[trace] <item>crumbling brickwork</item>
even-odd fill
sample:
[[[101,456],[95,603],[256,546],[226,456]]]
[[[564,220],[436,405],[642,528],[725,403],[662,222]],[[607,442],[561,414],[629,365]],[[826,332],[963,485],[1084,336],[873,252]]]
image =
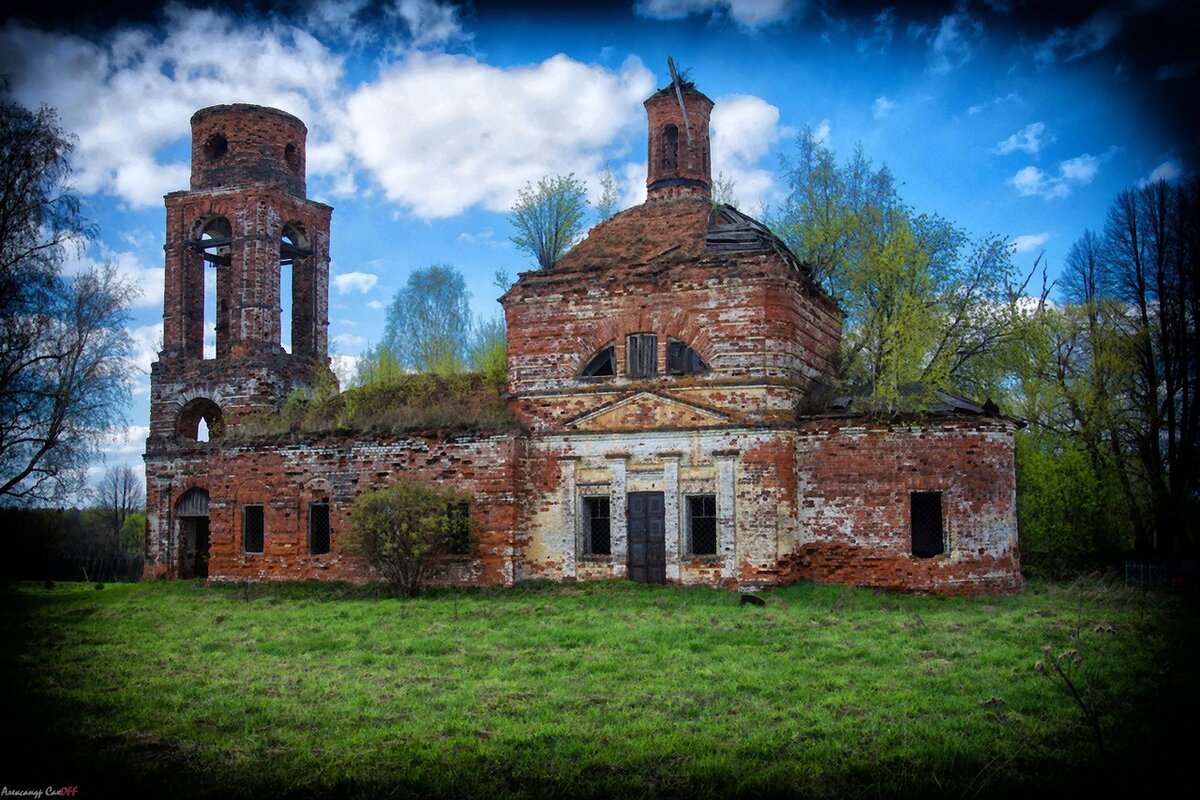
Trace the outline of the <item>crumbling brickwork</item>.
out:
[[[553,268],[523,274],[501,300],[508,325],[508,405],[525,427],[521,432],[357,434],[238,445],[225,434],[251,414],[276,412],[290,389],[309,386],[327,374],[328,231],[331,208],[304,199],[304,127],[290,114],[248,106],[219,106],[194,116],[192,190],[167,196],[167,302],[163,351],[152,372],[151,433],[147,444],[148,573],[244,580],[321,578],[371,580],[368,564],[347,550],[348,510],[361,491],[406,477],[468,495],[477,544],[470,555],[443,563],[439,581],[505,585],[525,579],[582,580],[625,578],[753,589],[805,579],[958,595],[1020,590],[1013,461],[1014,421],[961,399],[901,425],[828,412],[844,315],[778,238],[735,208],[712,204],[708,98],[686,83],[648,98],[648,201],[602,222]],[[216,358],[203,359],[203,270],[217,273]],[[280,346],[280,264],[294,271],[291,353]],[[196,441],[199,423],[207,424],[212,442]],[[320,519],[321,536],[311,538],[312,519]]]

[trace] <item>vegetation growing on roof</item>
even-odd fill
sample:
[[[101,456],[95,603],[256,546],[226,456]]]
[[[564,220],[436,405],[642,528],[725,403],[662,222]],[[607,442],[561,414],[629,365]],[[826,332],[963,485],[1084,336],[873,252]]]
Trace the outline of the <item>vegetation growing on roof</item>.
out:
[[[324,434],[398,433],[419,430],[456,430],[499,431],[520,429],[520,423],[507,407],[499,391],[482,374],[464,373],[441,376],[426,373],[393,375],[384,380],[344,391],[323,394],[319,387],[313,394],[297,388],[288,395],[280,412],[264,412],[251,415],[229,426],[226,433],[226,440],[244,441]]]

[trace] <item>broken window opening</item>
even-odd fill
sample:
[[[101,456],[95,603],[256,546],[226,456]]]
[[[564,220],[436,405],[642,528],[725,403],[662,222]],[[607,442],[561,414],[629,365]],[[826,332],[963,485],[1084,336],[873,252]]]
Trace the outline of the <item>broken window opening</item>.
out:
[[[608,496],[583,497],[582,530],[581,553],[586,556],[604,556],[611,555],[611,533],[610,500]]]
[[[214,359],[223,351],[225,327],[218,324],[223,310],[220,303],[220,289],[229,274],[223,269],[231,266],[232,229],[227,218],[217,216],[203,220],[194,228],[195,236],[187,243],[190,248],[200,254],[199,268],[203,274],[197,277],[190,291],[199,292],[201,297],[195,300],[196,306],[190,306],[200,312],[200,319],[195,322],[199,329],[192,329],[188,336],[194,336],[192,347],[197,347],[203,359]]]
[[[447,552],[452,555],[469,555],[471,551],[469,502],[465,500],[451,500],[447,505],[446,512],[447,524]]]
[[[687,519],[689,554],[696,556],[710,556],[717,555],[717,527],[715,495],[697,495],[687,497]]]
[[[588,362],[580,373],[580,377],[609,377],[615,375],[615,345],[609,344],[596,353]]]
[[[294,143],[289,143],[285,146],[284,153],[284,159],[286,164],[291,171],[296,172],[300,172],[300,156],[298,146]]]
[[[304,261],[312,253],[305,238],[303,224],[293,222],[285,225],[282,231],[279,252],[280,274],[279,297],[280,321],[280,344],[286,353],[293,353],[297,338],[296,334],[298,324],[303,324],[304,320],[298,310],[302,306],[297,301],[300,288],[300,271]]]
[[[664,173],[673,173],[677,171],[678,167],[678,129],[676,125],[672,124],[668,124],[663,130],[662,139],[662,166]]]
[[[195,398],[182,407],[176,422],[176,435],[180,440],[199,442],[214,441],[222,436],[224,425],[221,409],[215,402],[206,398]]]
[[[912,554],[919,558],[929,558],[945,553],[945,547],[943,531],[942,492],[913,491],[910,496]]]
[[[262,554],[264,550],[265,531],[264,516],[264,507],[260,505],[243,505],[242,538],[243,552],[249,554]]]
[[[228,142],[225,136],[220,133],[213,133],[206,141],[203,149],[204,153],[208,160],[213,161],[217,160],[224,156],[228,150]]]
[[[632,334],[627,337],[626,349],[627,361],[627,376],[631,378],[641,378],[654,376],[657,372],[657,338],[655,334]]]
[[[695,374],[706,371],[708,367],[695,350],[681,341],[669,338],[667,350],[667,372],[671,374]]]
[[[330,507],[327,501],[309,503],[308,510],[308,536],[309,554],[314,555],[328,554],[330,550],[331,529],[330,524]]]

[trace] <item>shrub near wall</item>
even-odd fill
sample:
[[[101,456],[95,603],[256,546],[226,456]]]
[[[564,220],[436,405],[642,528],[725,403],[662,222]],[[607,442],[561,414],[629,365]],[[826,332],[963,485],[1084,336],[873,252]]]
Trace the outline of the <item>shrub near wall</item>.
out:
[[[1017,502],[1023,568],[1031,574],[1058,576],[1105,566],[1119,559],[1132,546],[1132,534],[1121,510],[1122,496],[1115,472],[1103,459],[1098,464],[1081,448],[1072,442],[1021,431],[1017,438]]]

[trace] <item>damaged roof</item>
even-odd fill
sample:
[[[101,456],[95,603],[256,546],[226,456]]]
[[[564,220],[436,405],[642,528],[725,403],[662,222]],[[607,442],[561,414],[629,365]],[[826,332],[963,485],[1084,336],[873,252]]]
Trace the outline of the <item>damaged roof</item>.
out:
[[[644,264],[695,261],[706,256],[714,256],[769,253],[781,257],[791,268],[809,277],[811,272],[764,224],[728,205],[714,206],[706,197],[686,196],[673,199],[647,202],[621,212],[593,227],[585,238],[555,265],[556,269],[583,270],[604,268],[617,264],[635,266]]]

